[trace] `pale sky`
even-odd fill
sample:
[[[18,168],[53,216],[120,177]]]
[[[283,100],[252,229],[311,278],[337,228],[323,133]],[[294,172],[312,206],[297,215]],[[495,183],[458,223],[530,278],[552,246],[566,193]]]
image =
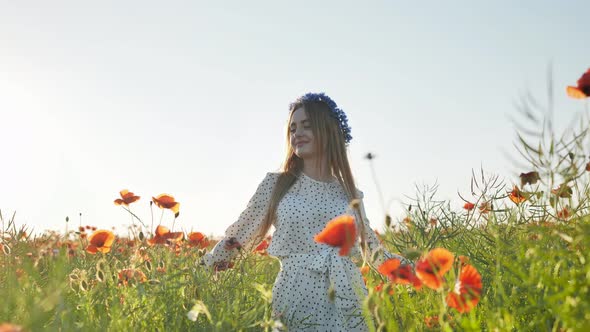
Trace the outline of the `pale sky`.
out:
[[[45,229],[64,230],[66,215],[76,227],[80,211],[85,224],[124,231],[131,217],[113,202],[125,188],[143,197],[131,207],[148,225],[150,221],[149,199],[162,193],[170,193],[182,204],[175,228],[219,235],[236,220],[267,171],[278,171],[284,156],[284,133],[289,103],[306,92],[326,92],[347,113],[353,136],[348,153],[358,186],[365,194],[365,206],[373,228],[383,230],[383,215],[368,162],[363,158],[368,151],[377,155],[374,166],[386,200],[393,200],[388,212],[397,218],[402,215],[407,196],[415,195],[415,185],[439,183],[439,199],[449,199],[460,209],[457,190],[467,195],[472,168],[502,175],[508,183],[516,182],[519,170],[504,155],[516,155],[514,129],[508,117],[516,112],[513,102],[527,90],[545,101],[546,68],[552,62],[557,106],[556,116],[568,120],[583,109],[583,103],[566,98],[565,85],[573,85],[590,66],[589,22],[590,1],[530,1],[423,1],[416,5],[400,1],[248,1],[163,1],[1,1],[0,8],[0,207],[5,219],[15,211],[17,225],[27,224],[39,232]],[[166,210],[164,224],[171,227],[172,214]],[[155,208],[156,223],[161,212]]]

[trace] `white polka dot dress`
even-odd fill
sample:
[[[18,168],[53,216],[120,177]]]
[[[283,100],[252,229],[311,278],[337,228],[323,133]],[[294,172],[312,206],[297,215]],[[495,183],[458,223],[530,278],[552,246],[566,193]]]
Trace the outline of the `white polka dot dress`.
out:
[[[277,210],[277,218],[274,224],[275,229],[268,251],[269,255],[276,257],[281,261],[281,268],[272,290],[272,307],[274,316],[282,321],[290,331],[368,331],[367,323],[362,316],[361,303],[362,299],[367,293],[359,269],[348,256],[338,256],[338,249],[313,241],[314,236],[323,230],[327,222],[340,215],[350,213],[347,195],[338,181],[328,182],[317,181],[302,173],[279,203]],[[225,237],[204,258],[205,265],[211,266],[216,263],[231,260],[237,253],[236,249],[228,250],[224,248],[226,242],[233,237],[246,248],[250,247],[266,212],[272,191],[280,173],[268,173],[260,185],[237,221],[226,230]],[[361,211],[365,225],[368,245],[372,253],[382,248],[370,226],[361,202]],[[389,253],[383,250],[383,257],[378,256],[377,264],[390,257],[404,258]],[[356,245],[351,251],[352,256],[359,256],[358,240]],[[362,200],[362,192],[358,192]]]

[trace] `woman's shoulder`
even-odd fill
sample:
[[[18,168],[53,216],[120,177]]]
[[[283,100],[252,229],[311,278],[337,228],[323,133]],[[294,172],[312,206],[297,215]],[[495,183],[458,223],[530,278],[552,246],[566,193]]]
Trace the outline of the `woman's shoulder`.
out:
[[[359,199],[363,199],[364,198],[364,194],[363,191],[362,191],[357,187],[355,187],[356,192],[357,196]]]
[[[269,185],[274,185],[277,181],[282,172],[278,171],[268,171],[265,175],[263,181],[262,179],[262,183],[271,184]]]

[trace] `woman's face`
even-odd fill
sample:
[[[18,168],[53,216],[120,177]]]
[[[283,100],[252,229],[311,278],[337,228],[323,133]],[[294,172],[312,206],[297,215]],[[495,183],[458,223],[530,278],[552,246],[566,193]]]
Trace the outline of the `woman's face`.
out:
[[[308,119],[305,111],[302,106],[294,111],[289,125],[290,135],[290,143],[296,155],[302,159],[306,159],[313,158],[315,153],[315,143],[310,121]]]

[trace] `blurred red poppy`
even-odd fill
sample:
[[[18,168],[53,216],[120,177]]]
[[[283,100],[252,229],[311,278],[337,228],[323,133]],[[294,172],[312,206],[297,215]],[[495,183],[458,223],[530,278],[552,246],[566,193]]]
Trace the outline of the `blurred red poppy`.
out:
[[[480,298],[482,287],[481,277],[477,270],[472,266],[467,264],[461,268],[460,274],[453,291],[450,292],[447,296],[446,301],[449,307],[453,307],[462,313],[470,311],[474,307],[476,306]]]
[[[468,211],[470,211],[474,209],[475,208],[475,204],[474,204],[470,202],[466,202],[463,207],[465,209]]]
[[[378,267],[378,271],[382,274],[390,279],[393,283],[404,284],[412,284],[416,289],[420,289],[422,285],[421,281],[415,276],[410,265],[400,265],[401,263],[399,259],[392,258],[386,261]]]
[[[557,217],[561,219],[568,219],[571,215],[570,211],[568,206],[565,207],[557,213]]]
[[[188,245],[191,247],[197,247],[201,249],[209,246],[209,241],[208,239],[203,233],[199,232],[192,232],[188,234]]]
[[[269,242],[265,239],[264,241],[263,239],[253,251],[261,255],[267,255],[267,251],[266,251],[269,246]]]
[[[426,256],[420,259],[416,264],[416,276],[428,287],[434,289],[439,289],[442,285],[443,277],[446,272],[452,267],[454,256],[451,252],[443,248],[435,248],[429,252]]]
[[[490,212],[492,210],[492,206],[491,203],[486,201],[486,202],[481,203],[478,208],[479,208],[479,212],[482,214],[486,214]]]
[[[314,240],[319,243],[324,243],[331,246],[340,247],[339,255],[344,256],[349,254],[350,250],[356,241],[356,231],[355,218],[350,215],[341,215],[328,222],[323,230],[314,237]]]
[[[135,196],[133,192],[130,192],[126,189],[120,191],[120,193],[121,199],[115,199],[114,202],[117,205],[125,205],[127,206],[132,203],[140,199],[140,197],[139,196]]]
[[[525,201],[526,201],[527,198],[526,197],[518,187],[518,186],[514,185],[513,189],[509,194],[509,196],[508,196],[511,201],[518,205]]]
[[[118,277],[120,286],[121,285],[128,285],[128,283],[132,283],[137,282],[142,283],[148,280],[147,279],[146,275],[140,270],[136,269],[122,269],[122,270],[118,272]]]
[[[577,83],[577,87],[571,86],[567,86],[566,90],[568,95],[573,98],[582,99],[586,98],[590,96],[590,69],[588,69],[580,78]]]

